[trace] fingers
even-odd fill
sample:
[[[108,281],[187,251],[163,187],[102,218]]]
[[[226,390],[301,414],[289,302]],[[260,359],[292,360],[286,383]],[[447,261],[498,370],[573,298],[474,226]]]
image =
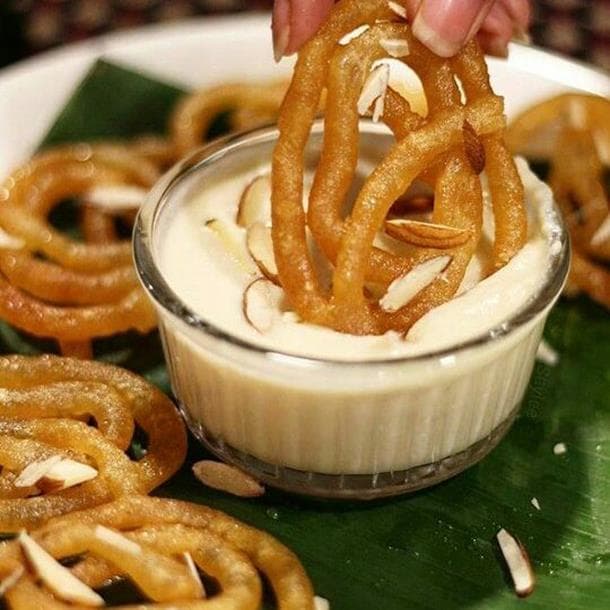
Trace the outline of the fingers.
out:
[[[506,56],[509,40],[515,35],[525,39],[531,17],[531,0],[401,0],[407,10],[407,16],[412,25],[414,35],[434,52],[443,57],[454,56],[465,43],[476,35],[484,51],[493,55]],[[316,31],[332,7],[334,0],[275,0],[272,26],[275,61],[298,50]]]
[[[528,40],[527,31],[529,27],[531,17],[530,4],[529,0],[499,0],[492,8],[484,22],[478,34],[478,42],[486,53],[497,56],[504,57],[508,54],[508,44],[513,37],[523,40]]]
[[[485,52],[495,56],[506,57],[508,50],[508,45],[513,35],[514,26],[512,18],[503,2],[497,2],[492,8],[483,25],[478,34],[478,39],[480,44]]]
[[[422,0],[419,4],[413,23],[413,34],[423,43],[437,54],[443,57],[450,57],[456,54],[471,37],[478,31],[493,5],[495,0]]]
[[[275,58],[277,62],[284,56],[295,52],[314,34],[329,12],[335,0],[274,0],[272,27],[274,52]]]
[[[506,56],[509,42],[514,35],[525,39],[531,17],[531,0],[405,0],[409,19],[413,21],[413,32],[416,37],[440,56],[449,57],[457,53],[467,41],[476,35],[484,51],[497,56]]]
[[[530,0],[502,0],[502,3],[505,7],[513,22],[515,29],[518,33],[525,33],[529,28],[531,21],[531,4]]]

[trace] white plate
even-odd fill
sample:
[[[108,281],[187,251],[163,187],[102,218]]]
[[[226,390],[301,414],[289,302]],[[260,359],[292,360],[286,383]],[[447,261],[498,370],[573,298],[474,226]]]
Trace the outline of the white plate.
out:
[[[187,87],[199,86],[231,79],[254,79],[277,76],[289,71],[292,61],[284,61],[277,67],[272,58],[269,16],[261,14],[190,20],[179,24],[148,27],[110,35],[50,52],[0,71],[0,176],[6,175],[10,169],[30,154],[78,83],[96,59],[105,58]],[[580,89],[610,97],[610,78],[601,72],[538,50],[519,45],[512,45],[509,61],[491,59],[489,63],[495,90],[505,96],[507,112],[511,115],[533,102],[566,90]]]

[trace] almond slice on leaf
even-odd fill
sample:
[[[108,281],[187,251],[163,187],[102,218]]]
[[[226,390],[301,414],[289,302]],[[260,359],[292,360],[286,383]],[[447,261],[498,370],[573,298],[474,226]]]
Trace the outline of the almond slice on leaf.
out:
[[[98,471],[94,468],[90,466],[68,458],[65,458],[54,464],[47,471],[37,484],[41,491],[47,493],[72,487],[93,479],[98,476]]]
[[[524,597],[532,593],[535,585],[535,576],[527,553],[524,547],[519,541],[503,528],[498,531],[496,537],[512,578],[517,596]]]
[[[326,598],[319,596],[315,595],[317,596],[314,596],[314,610],[330,610],[330,604],[328,600]]]
[[[255,222],[248,227],[246,235],[246,242],[248,250],[257,265],[264,276],[275,284],[279,284],[278,271],[274,256],[272,236],[270,228],[259,222]]]
[[[384,296],[380,299],[379,303],[382,309],[387,312],[393,312],[397,311],[403,307],[409,302],[422,290],[434,281],[446,268],[451,262],[453,257],[447,255],[433,258],[426,261],[418,265],[408,272],[394,280],[389,286]]]
[[[88,190],[83,198],[83,202],[105,211],[112,212],[120,212],[134,210],[139,210],[149,192],[144,188],[132,185],[122,185],[103,185],[95,186]]]
[[[62,460],[62,456],[56,455],[43,460],[32,462],[25,467],[13,483],[15,487],[29,487],[35,485],[48,473],[50,469]]]
[[[388,64],[384,63],[379,65],[370,72],[363,86],[357,105],[358,111],[360,115],[364,115],[375,101],[379,98],[385,96],[386,90],[389,82],[390,68]]]
[[[266,225],[271,225],[271,182],[269,174],[264,174],[256,177],[247,185],[242,194],[238,205],[236,221],[238,225],[246,228],[256,222],[260,222]]]
[[[410,51],[407,39],[391,38],[387,38],[385,39],[381,39],[379,43],[382,48],[387,52],[390,57],[396,58],[400,58],[408,56]]]
[[[103,598],[81,581],[76,578],[68,569],[63,566],[37,543],[26,532],[21,532],[18,537],[19,543],[28,561],[38,577],[53,594],[65,601],[90,607],[99,607],[104,605]]]
[[[263,334],[271,329],[276,320],[280,317],[281,313],[280,306],[284,296],[284,293],[282,289],[266,278],[257,278],[247,286],[244,292],[242,306],[243,312],[246,319],[256,330]]]
[[[461,229],[446,225],[423,222],[409,219],[392,219],[385,222],[385,231],[392,237],[403,242],[418,246],[427,248],[446,249],[460,246],[466,243],[470,237],[470,232],[466,229]]]
[[[242,471],[230,465],[220,462],[209,460],[202,460],[194,464],[192,468],[194,475],[199,481],[208,486],[241,497],[256,497],[264,494],[265,489],[260,483],[250,476]]]
[[[544,339],[541,339],[537,349],[536,360],[545,364],[549,366],[555,366],[559,361],[559,356],[558,352],[551,347]]]
[[[0,582],[0,599],[17,583],[25,571],[24,567],[22,565],[18,565],[13,571]]]

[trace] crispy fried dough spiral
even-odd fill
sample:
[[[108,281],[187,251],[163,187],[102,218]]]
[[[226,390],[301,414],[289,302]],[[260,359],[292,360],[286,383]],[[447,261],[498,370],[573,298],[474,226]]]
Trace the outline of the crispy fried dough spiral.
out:
[[[484,60],[475,43],[471,43],[455,58],[447,60],[436,57],[413,37],[406,23],[393,23],[397,17],[382,0],[340,1],[316,36],[302,49],[279,118],[280,135],[272,161],[272,212],[273,244],[280,280],[291,306],[304,320],[354,334],[379,334],[391,329],[405,331],[425,312],[454,296],[478,242],[481,231],[482,197],[478,173],[483,165],[487,170],[496,222],[494,257],[496,268],[505,264],[525,243],[526,225],[522,186],[513,161],[502,142],[504,123],[502,102],[491,90]],[[401,257],[372,246],[393,203],[420,177],[435,185],[435,203],[431,222],[470,232],[470,238],[459,247],[446,248],[447,266],[407,304],[391,310],[367,296],[367,281],[387,286],[439,255],[437,249],[412,247]],[[366,180],[346,218],[340,215],[355,173],[358,156],[358,102],[374,62],[384,57],[384,40],[403,40],[409,52],[400,58],[420,76],[429,106],[428,117],[417,117],[399,95],[389,91],[383,116],[396,135],[396,142]],[[324,145],[311,190],[307,218],[302,206],[303,180],[303,154],[323,89],[327,90]],[[329,295],[319,283],[307,244],[306,226],[334,267],[332,290]],[[371,27],[363,34],[345,46],[336,44],[343,36],[364,23]]]
[[[128,493],[147,493],[169,478],[182,464],[186,450],[186,437],[183,423],[171,401],[155,388],[134,374],[111,365],[50,356],[35,357],[9,356],[0,358],[0,398],[3,408],[0,418],[0,462],[4,473],[19,475],[28,464],[41,461],[53,455],[71,456],[78,461],[94,466],[99,472],[96,477],[78,486],[51,493],[15,499],[16,489],[5,481],[6,492],[0,500],[0,531],[16,531],[22,528],[40,525],[53,516],[103,503]],[[136,425],[142,430],[147,440],[146,455],[135,462],[126,455]]]

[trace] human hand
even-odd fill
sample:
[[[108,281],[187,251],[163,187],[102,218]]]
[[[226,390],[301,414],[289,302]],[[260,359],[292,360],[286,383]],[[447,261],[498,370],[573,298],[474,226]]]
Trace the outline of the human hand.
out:
[[[414,36],[440,56],[449,57],[457,53],[467,41],[476,36],[485,52],[499,56],[506,56],[508,43],[514,35],[524,38],[529,26],[531,9],[530,0],[402,0],[398,3],[405,5]],[[334,0],[274,0],[272,28],[275,60],[297,51],[317,30],[334,4]]]

